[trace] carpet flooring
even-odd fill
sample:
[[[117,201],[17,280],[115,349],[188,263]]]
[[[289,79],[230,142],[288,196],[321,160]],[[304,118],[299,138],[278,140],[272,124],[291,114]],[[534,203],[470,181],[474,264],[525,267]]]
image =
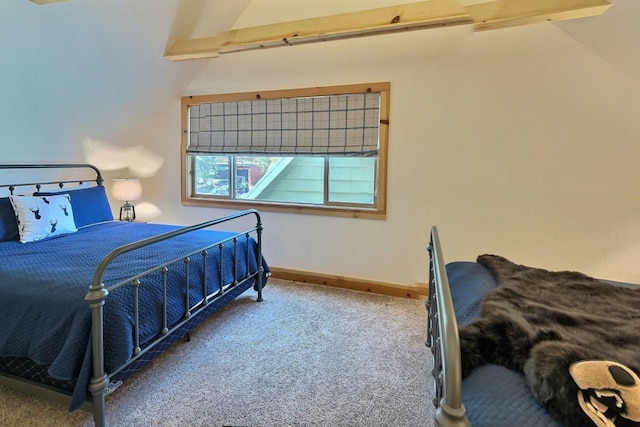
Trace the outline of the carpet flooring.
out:
[[[191,341],[177,343],[107,397],[107,422],[109,426],[397,426],[432,426],[433,410],[432,406],[431,353],[424,345],[426,334],[426,314],[423,301],[391,297],[275,279],[271,279],[264,291],[264,302],[256,303],[254,291],[247,291],[193,331]],[[70,413],[65,406],[0,387],[0,426],[93,426],[92,415],[81,410]]]

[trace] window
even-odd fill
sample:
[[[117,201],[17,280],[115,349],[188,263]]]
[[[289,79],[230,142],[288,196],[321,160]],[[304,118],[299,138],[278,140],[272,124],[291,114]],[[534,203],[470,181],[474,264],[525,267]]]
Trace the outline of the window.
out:
[[[384,218],[386,201],[386,167],[389,103],[389,82],[335,87],[217,95],[189,96],[182,99],[183,140],[182,145],[184,175],[183,204],[229,207],[254,207],[264,210],[377,218]]]

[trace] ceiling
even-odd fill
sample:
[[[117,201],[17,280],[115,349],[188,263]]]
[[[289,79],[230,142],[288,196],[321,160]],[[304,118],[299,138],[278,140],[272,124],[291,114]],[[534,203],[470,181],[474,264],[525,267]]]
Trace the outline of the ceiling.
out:
[[[609,0],[539,0],[535,2],[518,0],[476,1],[432,0],[410,3],[393,0],[358,0],[347,2],[333,0],[315,1],[285,0],[258,0],[233,2],[229,0],[211,0],[191,3],[188,9],[200,15],[190,32],[186,29],[168,47],[164,57],[171,60],[185,60],[217,57],[221,54],[270,47],[278,47],[383,34],[465,25],[476,31],[534,24],[541,22],[582,18],[602,14],[610,7]],[[235,20],[226,30],[224,26]]]
[[[492,29],[515,25],[532,24],[547,20],[559,21],[559,27],[576,39],[590,45],[609,60],[619,63],[626,63],[625,68],[634,68],[637,61],[630,61],[625,53],[628,46],[637,46],[638,36],[628,37],[628,33],[633,27],[632,17],[637,15],[639,4],[631,0],[613,0],[624,5],[615,7],[616,11],[607,13],[616,16],[609,20],[601,20],[589,26],[560,21],[600,15],[608,10],[608,0],[538,0],[534,2],[525,0],[433,0],[411,3],[394,0],[352,0],[348,2],[331,0],[180,0],[176,15],[174,28],[165,57],[174,60],[216,57],[221,50],[229,52],[250,48],[286,45],[280,42],[303,41],[305,28],[312,25],[316,36],[310,42],[324,41],[329,34],[353,37],[371,34],[372,26],[378,31],[382,26],[387,31],[402,31],[408,28],[429,28],[444,26],[472,24],[475,29]],[[426,8],[438,9],[427,13],[433,15],[427,26],[417,27],[408,20],[412,12]],[[42,5],[61,2],[67,0],[29,0]],[[188,43],[178,54],[172,54],[178,43]],[[237,38],[251,28],[251,43],[245,38]],[[369,20],[364,16],[374,10],[386,13],[376,15]],[[388,24],[387,15],[398,18],[394,25]],[[275,32],[267,37],[265,33],[266,26],[271,26]],[[341,19],[346,23],[336,29],[334,23]],[[615,28],[612,32],[610,21],[616,21]],[[282,26],[297,21],[298,26]],[[617,43],[621,40],[626,41],[621,45]],[[412,11],[405,9],[415,6]],[[612,38],[617,39],[611,44]]]
[[[612,0],[612,6],[605,13],[597,18],[558,22],[552,24],[626,74],[640,84],[640,26],[638,26],[637,19],[640,15],[640,1],[634,0]]]
[[[367,9],[388,7],[406,3],[398,0],[323,0],[177,0],[172,28],[166,36],[166,49],[170,48],[174,40],[207,38],[226,31],[322,16],[350,13]],[[553,26],[602,58],[640,84],[640,28],[637,24],[637,18],[640,14],[640,2],[636,0],[611,0],[612,6],[599,16],[552,22]],[[556,3],[560,1],[568,5],[585,0],[538,0],[536,4]],[[462,4],[467,8],[488,3],[484,0],[463,0]],[[37,3],[58,3],[65,0],[30,0]],[[493,3],[525,3],[525,0],[501,0]],[[67,0],[68,4],[84,2],[88,0]],[[398,46],[398,50],[411,50],[412,46]],[[56,8],[65,6],[53,4],[44,8]],[[438,36],[433,37],[439,42]]]

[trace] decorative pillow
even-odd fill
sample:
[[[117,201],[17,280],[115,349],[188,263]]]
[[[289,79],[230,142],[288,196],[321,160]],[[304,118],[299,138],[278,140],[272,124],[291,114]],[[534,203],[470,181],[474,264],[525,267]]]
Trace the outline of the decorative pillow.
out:
[[[5,241],[18,239],[18,229],[14,210],[8,197],[0,198],[0,242]]]
[[[75,224],[77,228],[96,223],[106,221],[110,221],[114,219],[104,186],[94,186],[94,187],[65,191],[71,198],[71,206],[73,210],[75,220]],[[43,196],[60,194],[60,192],[40,192],[34,193],[34,196]]]
[[[66,194],[62,195],[33,197],[29,196],[9,196],[14,209],[19,232],[20,242],[25,243],[44,239],[50,237],[62,235],[77,231],[75,223],[69,195]]]

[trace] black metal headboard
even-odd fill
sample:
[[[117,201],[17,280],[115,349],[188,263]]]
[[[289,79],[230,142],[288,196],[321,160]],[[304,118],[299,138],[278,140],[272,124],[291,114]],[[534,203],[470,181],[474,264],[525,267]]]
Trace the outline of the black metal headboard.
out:
[[[56,185],[62,189],[66,183],[80,184],[88,182],[95,182],[98,186],[103,185],[103,178],[99,169],[91,164],[73,163],[63,164],[65,163],[37,164],[20,164],[14,163],[4,164],[0,163],[0,170],[14,170],[37,169],[92,169],[96,175],[95,179],[68,179],[47,181],[47,180],[32,182],[26,182],[22,181],[18,182],[0,183],[0,188],[8,188],[10,194],[13,195],[16,188],[21,187],[35,187],[36,191],[40,191],[41,187],[47,185]]]

